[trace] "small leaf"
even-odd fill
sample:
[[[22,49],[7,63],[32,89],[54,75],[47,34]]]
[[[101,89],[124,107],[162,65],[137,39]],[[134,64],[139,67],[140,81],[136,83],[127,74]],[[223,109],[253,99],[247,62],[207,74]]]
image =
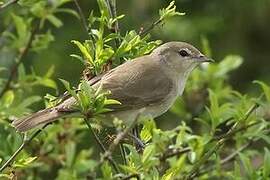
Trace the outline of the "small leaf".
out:
[[[142,163],[147,163],[151,158],[154,154],[155,152],[155,146],[153,145],[148,145],[144,150],[142,157]]]
[[[263,173],[263,177],[266,179],[270,177],[270,152],[267,148],[263,149],[265,150],[264,158]]]
[[[113,99],[106,99],[104,103],[104,105],[121,105],[121,102],[118,101]]]
[[[254,81],[253,82],[260,85],[264,92],[266,98],[269,103],[270,101],[270,86],[269,86],[265,83],[261,81],[256,80]]]
[[[68,92],[69,92],[69,94],[73,96],[77,101],[78,103],[79,100],[77,95],[75,91],[71,89],[69,82],[63,79],[59,79],[63,84]]]
[[[229,55],[225,57],[226,58],[222,60],[218,65],[219,69],[220,70],[216,72],[217,77],[218,76],[223,76],[227,74],[228,72],[238,68],[242,63],[243,62],[243,58],[241,56],[235,55]]]
[[[13,102],[15,96],[13,91],[12,90],[8,90],[8,92],[7,90],[3,96],[3,103],[5,107],[9,107]]]
[[[75,44],[80,50],[83,55],[92,66],[95,67],[95,65],[92,57],[85,46],[81,43],[78,41],[72,40],[71,42]]]
[[[52,15],[48,15],[47,18],[54,26],[58,28],[62,26],[63,24],[61,20],[55,16],[51,14]]]
[[[107,161],[106,162],[102,164],[101,169],[103,177],[103,179],[108,180],[113,179],[113,176],[112,169],[109,165]]]

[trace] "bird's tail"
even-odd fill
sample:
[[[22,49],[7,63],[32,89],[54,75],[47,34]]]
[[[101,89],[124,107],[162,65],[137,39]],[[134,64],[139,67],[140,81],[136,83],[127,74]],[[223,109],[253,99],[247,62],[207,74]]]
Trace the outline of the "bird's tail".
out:
[[[24,118],[17,120],[13,121],[12,124],[15,128],[17,130],[20,132],[24,132],[36,127],[42,124],[49,123],[54,121],[58,118],[61,117],[67,113],[63,112],[59,112],[56,108],[49,108],[37,112]]]

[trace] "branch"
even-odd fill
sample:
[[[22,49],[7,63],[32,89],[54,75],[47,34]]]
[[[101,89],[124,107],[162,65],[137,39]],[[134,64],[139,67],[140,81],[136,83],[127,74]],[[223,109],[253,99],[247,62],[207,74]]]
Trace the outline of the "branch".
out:
[[[86,116],[86,118],[84,118],[84,120],[88,127],[90,131],[93,135],[96,141],[99,145],[99,146],[104,154],[105,153],[107,152],[105,147],[95,132],[92,127],[88,120],[90,119]],[[119,173],[120,172],[117,166],[117,163],[110,157],[109,156],[108,160],[113,167],[115,171],[115,172]]]
[[[45,125],[40,129],[36,131],[36,132],[32,134],[30,138],[28,139],[26,134],[23,135],[23,141],[19,148],[15,151],[11,157],[4,163],[0,169],[0,173],[12,163],[17,156],[24,148],[26,146],[36,137],[42,132],[42,130],[46,128],[50,123],[49,123]]]
[[[80,6],[77,0],[74,0],[74,2],[78,11],[82,25],[86,32],[88,33],[89,29],[88,24],[87,26],[87,22]]]
[[[148,27],[144,29],[145,28],[141,28],[140,32],[139,30],[139,35],[142,36],[146,35],[147,34],[158,25],[162,22],[162,19],[158,19],[158,20],[154,22]]]
[[[140,179],[140,178],[139,174],[133,174],[126,176],[120,179],[124,180],[128,180],[133,178]]]
[[[111,18],[114,19],[117,17],[116,3],[115,0],[106,0],[107,7],[109,11]],[[116,34],[120,33],[120,30],[118,20],[116,20],[113,24],[112,29],[110,29],[112,33],[116,33]],[[115,39],[115,44],[117,48],[120,46],[120,41],[119,39]]]
[[[6,8],[11,5],[15,4],[20,0],[11,0],[6,3],[0,6],[0,10],[4,10],[2,9]]]
[[[168,152],[163,154],[159,157],[160,161],[165,161],[165,160],[174,156],[177,156],[185,153],[191,151],[191,150],[188,146],[187,148],[183,148],[179,149],[180,148],[174,149],[173,148],[172,152]]]
[[[27,54],[30,48],[31,48],[32,42],[34,39],[35,34],[37,33],[38,27],[37,25],[33,30],[27,43],[25,48],[21,51],[18,57],[18,58],[13,66],[12,66],[10,74],[7,81],[5,85],[0,93],[0,99],[4,94],[10,87],[10,85],[13,79],[17,72],[18,67],[22,62],[23,59]]]
[[[239,123],[239,122],[243,122],[243,121],[248,119],[251,114],[259,107],[259,103],[255,103],[247,112],[244,118],[236,122],[232,128],[224,135],[223,135],[221,139],[219,139],[215,146],[208,151],[197,161],[188,175],[183,178],[186,179],[193,179],[199,172],[201,166],[222,146],[223,146],[226,141],[237,132],[239,132],[239,130],[237,127]],[[245,130],[248,128],[245,128],[241,127],[241,130]],[[213,139],[208,142],[212,142],[214,138]],[[247,127],[249,127],[248,125]]]
[[[235,157],[239,155],[240,151],[241,152],[251,145],[253,141],[251,141],[247,143],[242,146],[237,150],[235,151],[231,154],[220,161],[220,165],[223,165],[235,159]],[[215,170],[215,166],[210,166],[210,167],[196,174],[196,177],[200,176],[209,172],[213,170],[214,168]],[[193,178],[195,177],[194,175]]]

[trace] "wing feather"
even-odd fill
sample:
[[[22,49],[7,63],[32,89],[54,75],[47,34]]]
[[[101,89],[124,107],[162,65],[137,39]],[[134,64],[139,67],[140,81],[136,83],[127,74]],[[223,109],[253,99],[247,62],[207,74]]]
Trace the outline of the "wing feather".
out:
[[[167,77],[165,73],[161,70],[159,62],[155,60],[148,56],[143,56],[145,57],[135,59],[135,60],[123,64],[117,68],[112,72],[102,77],[101,82],[103,90],[104,89],[111,91],[111,95],[110,98],[115,99],[121,102],[121,105],[114,105],[110,108],[116,110],[137,109],[151,105],[162,103],[166,98],[173,88],[173,84],[171,79]]]

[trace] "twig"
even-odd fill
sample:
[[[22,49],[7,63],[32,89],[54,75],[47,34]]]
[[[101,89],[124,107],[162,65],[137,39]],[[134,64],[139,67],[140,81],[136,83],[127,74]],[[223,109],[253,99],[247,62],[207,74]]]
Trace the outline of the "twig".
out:
[[[105,153],[107,152],[105,147],[95,132],[92,127],[88,120],[90,119],[88,118],[84,118],[84,120],[88,127],[91,133],[93,134],[96,141],[99,145],[99,146],[104,154]],[[108,161],[110,162],[113,167],[115,171],[115,172],[119,173],[120,172],[117,166],[117,163],[110,157],[108,157]]]
[[[140,36],[143,36],[150,32],[151,30],[155,28],[155,26],[156,26],[162,22],[162,19],[158,19],[158,20],[154,22],[148,27],[144,29],[142,28],[139,33]]]
[[[51,123],[49,123],[45,125],[40,129],[38,130],[34,133],[33,133],[29,139],[27,139],[27,135],[25,133],[23,136],[23,141],[19,148],[15,151],[11,157],[4,163],[0,169],[0,173],[1,172],[8,166],[12,163],[17,156],[24,148],[26,146],[38,135],[43,131],[41,130],[43,130]]]
[[[36,26],[33,30],[27,43],[25,48],[21,51],[18,58],[15,63],[11,69],[11,72],[5,85],[2,90],[0,94],[0,99],[4,94],[10,87],[10,85],[13,79],[16,74],[18,66],[21,64],[23,59],[26,55],[31,47],[32,42],[34,39],[34,37],[38,29],[38,26]]]
[[[235,158],[239,153],[240,152],[247,148],[248,147],[252,144],[252,141],[251,141],[247,143],[242,146],[237,150],[225,158],[220,161],[221,166],[222,165],[227,163]]]
[[[220,165],[223,165],[235,159],[236,156],[241,152],[252,144],[252,141],[251,141],[247,143],[242,146],[237,150],[235,151],[231,154],[225,158],[220,161]],[[214,168],[215,170],[215,166],[210,166],[210,167],[204,170],[202,170],[196,174],[196,177],[200,176],[209,172],[213,170]],[[193,177],[194,179],[194,176]]]
[[[242,122],[248,119],[248,118],[252,113],[253,112],[259,107],[259,104],[257,103],[255,103],[247,112],[244,118],[236,123],[234,125],[226,134],[216,137],[213,138],[212,141],[214,140],[218,140],[230,137],[241,131],[242,131],[260,123],[261,122],[257,122],[247,125],[243,126],[239,128],[236,128],[236,126],[240,123],[238,122]]]
[[[164,161],[169,158],[171,157],[180,155],[190,151],[192,150],[188,147],[189,148],[174,149],[173,148],[172,152],[165,153],[161,155],[159,159],[161,160],[159,161]]]
[[[77,0],[74,0],[74,2],[78,11],[82,25],[83,25],[83,27],[88,34],[89,29],[87,23],[87,22],[80,6]]]
[[[93,134],[96,141],[99,145],[99,146],[101,149],[104,154],[106,152],[106,148],[105,147],[95,132],[92,127],[88,120],[90,119],[88,118],[84,118],[84,120],[92,134]]]
[[[15,4],[20,0],[11,0],[6,3],[0,6],[0,10],[2,10],[7,7],[13,4]]]
[[[236,123],[235,124],[221,139],[219,139],[215,146],[208,151],[197,161],[188,175],[183,178],[186,179],[191,179],[195,177],[199,172],[199,170],[202,164],[209,159],[212,155],[214,153],[228,140],[231,136],[235,134],[235,132],[239,132],[237,127],[239,123],[238,122],[242,122],[247,119],[248,119],[251,114],[259,107],[259,104],[257,103],[255,103],[247,112],[244,118],[241,120]],[[247,128],[245,128],[241,130],[245,130]],[[212,142],[212,140],[209,141]]]
[[[116,3],[115,0],[106,0],[107,7],[109,11],[111,18],[113,18],[113,19],[117,17]],[[112,25],[112,29],[110,29],[112,33],[118,33],[116,34],[120,33],[120,30],[118,20],[116,20]],[[115,39],[115,43],[116,47],[119,47],[120,45],[120,41],[119,39]]]
[[[127,165],[126,153],[125,148],[123,144],[124,143],[120,143],[120,146],[121,156],[125,166],[126,165]]]
[[[124,180],[128,180],[132,178],[140,179],[140,178],[139,174],[133,174],[129,175],[120,179]]]

